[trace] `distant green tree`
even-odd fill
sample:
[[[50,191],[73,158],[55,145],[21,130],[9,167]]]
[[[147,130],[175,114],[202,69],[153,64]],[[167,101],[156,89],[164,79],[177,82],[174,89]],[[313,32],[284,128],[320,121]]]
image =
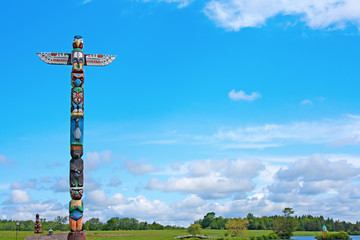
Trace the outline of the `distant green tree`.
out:
[[[104,226],[104,230],[117,230],[118,228],[118,227],[120,220],[118,217],[114,217],[110,219],[109,219]]]
[[[139,225],[139,229],[142,230],[148,230],[149,229],[148,224],[146,221],[144,222],[140,222]]]
[[[87,230],[101,230],[103,229],[103,225],[105,225],[101,222],[100,222],[99,218],[93,218],[89,219],[84,225],[84,228]]]
[[[226,224],[228,220],[224,218],[221,216],[219,217],[217,217],[213,219],[210,225],[210,228],[213,229],[225,229]]]
[[[215,213],[213,212],[209,212],[211,213],[207,213],[204,217],[201,223],[201,225],[203,229],[210,227],[210,226],[212,222],[215,217]]]
[[[68,220],[68,216],[58,216],[56,217],[55,217],[53,226],[52,227],[53,230],[56,231],[54,230],[65,231],[67,229],[68,229],[66,224]]]
[[[274,227],[273,231],[282,239],[290,239],[290,238],[295,230],[296,230],[298,224],[297,220],[293,217],[291,215],[295,212],[291,209],[293,208],[286,208],[282,211],[284,215],[276,218],[274,222]]]
[[[152,224],[148,225],[149,227],[149,229],[154,230],[163,230],[164,228],[164,226],[160,224],[159,224],[154,221]]]
[[[248,229],[251,230],[255,230],[256,228],[256,219],[252,213],[248,213],[246,217],[247,218],[249,222]]]
[[[188,228],[188,230],[187,228],[188,233],[193,234],[191,235],[201,234],[201,231],[202,229],[200,224],[191,224]]]
[[[232,236],[247,235],[247,227],[249,223],[249,222],[245,217],[244,219],[240,218],[236,218],[232,219],[229,219],[226,225],[226,228]]]

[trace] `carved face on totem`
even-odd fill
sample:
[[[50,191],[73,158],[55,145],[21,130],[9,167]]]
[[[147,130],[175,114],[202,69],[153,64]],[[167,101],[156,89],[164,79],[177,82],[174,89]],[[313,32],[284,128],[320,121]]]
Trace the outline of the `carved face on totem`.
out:
[[[75,188],[70,188],[71,199],[72,198],[74,200],[80,200],[82,198],[83,192],[83,188],[77,187],[73,187]]]
[[[82,88],[80,87],[74,87],[72,91],[72,102],[77,105],[79,105],[83,103],[84,99],[84,93]]]
[[[74,37],[73,44],[73,48],[78,48],[82,49],[83,47],[83,39],[81,35],[77,35],[75,36]]]
[[[73,87],[82,87],[84,82],[84,73],[76,73],[72,72],[71,75],[71,83]]]

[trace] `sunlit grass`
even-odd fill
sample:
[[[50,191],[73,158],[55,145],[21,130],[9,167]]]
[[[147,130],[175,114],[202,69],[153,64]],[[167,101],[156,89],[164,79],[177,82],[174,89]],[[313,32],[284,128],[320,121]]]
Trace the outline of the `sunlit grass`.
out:
[[[188,235],[186,229],[179,229],[175,230],[130,230],[108,231],[86,231],[86,240],[113,240],[117,239],[132,240],[170,240],[177,236]],[[232,239],[245,239],[254,236],[269,235],[272,231],[270,230],[248,230],[246,235]],[[228,230],[221,230],[203,229],[201,233],[203,235],[219,237],[224,237]],[[0,240],[16,240],[16,231],[0,231]],[[295,236],[313,236],[322,232],[313,232],[299,231],[294,233]],[[19,231],[17,240],[23,240],[26,236],[35,234],[31,231]],[[59,231],[55,231],[54,234],[59,234]]]

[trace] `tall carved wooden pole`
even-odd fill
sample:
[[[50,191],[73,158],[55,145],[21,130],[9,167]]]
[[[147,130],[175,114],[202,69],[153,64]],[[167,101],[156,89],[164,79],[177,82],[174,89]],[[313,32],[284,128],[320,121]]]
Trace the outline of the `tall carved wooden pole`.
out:
[[[69,214],[70,232],[68,236],[68,240],[85,239],[85,235],[83,235],[83,202],[81,199],[83,195],[83,169],[84,169],[82,156],[83,154],[84,118],[84,91],[83,87],[84,81],[84,71],[83,66],[105,66],[111,63],[116,57],[112,55],[88,54],[83,54],[83,38],[79,35],[75,35],[73,43],[73,50],[69,53],[37,53],[41,60],[49,64],[66,65],[72,65],[71,78],[71,83],[72,87],[71,92],[71,113],[70,136],[70,151],[72,159],[70,161],[70,194],[72,199],[69,203]]]

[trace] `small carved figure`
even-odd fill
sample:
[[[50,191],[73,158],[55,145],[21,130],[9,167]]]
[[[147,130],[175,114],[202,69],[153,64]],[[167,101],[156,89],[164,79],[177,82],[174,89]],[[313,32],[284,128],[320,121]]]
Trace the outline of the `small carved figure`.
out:
[[[82,198],[83,192],[83,188],[81,187],[71,187],[70,190],[70,194],[73,200],[80,200]]]
[[[72,199],[69,203],[69,210],[70,216],[69,214],[70,231],[72,232],[76,231],[80,231],[82,230],[83,210],[83,203],[81,199],[83,194],[83,188],[81,187],[71,187],[70,190],[70,194]]]
[[[70,231],[73,232],[78,231],[76,232],[82,231],[83,224],[83,201],[81,200],[71,200],[69,203],[69,214]]]
[[[72,72],[71,75],[71,85],[74,87],[82,87],[84,82],[84,73],[78,73]]]
[[[73,133],[73,135],[75,142],[80,142],[81,136],[82,138],[82,133],[79,127],[79,118],[76,118],[76,127]]]
[[[71,159],[70,162],[70,187],[83,187],[83,161],[80,157],[79,159]],[[71,195],[75,194],[76,190],[73,194],[72,192]],[[82,191],[81,189],[81,193],[82,195]],[[73,191],[75,190],[70,190]],[[81,197],[80,198],[81,200]]]
[[[80,35],[76,35],[75,37],[74,35],[73,45],[73,49],[71,53],[71,62],[73,66],[72,72],[83,72],[83,65],[85,61],[84,58],[84,54],[82,49],[83,47],[83,39]]]
[[[36,217],[36,221],[34,227],[35,231],[34,229],[34,233],[41,233],[42,231],[42,226],[40,222],[39,214],[37,212]]]
[[[72,95],[71,102],[71,112],[83,112],[84,108],[84,92],[83,88],[79,87],[74,87],[73,89],[72,87],[72,92],[71,97]]]
[[[83,147],[81,146],[71,146],[70,153],[72,157],[72,158],[77,159],[82,157],[83,153]]]
[[[70,140],[71,148],[77,148],[81,147],[82,148],[83,139],[84,123],[84,118],[82,117],[71,117],[71,127],[70,132],[71,130]],[[78,157],[72,157],[75,158],[80,158]]]

